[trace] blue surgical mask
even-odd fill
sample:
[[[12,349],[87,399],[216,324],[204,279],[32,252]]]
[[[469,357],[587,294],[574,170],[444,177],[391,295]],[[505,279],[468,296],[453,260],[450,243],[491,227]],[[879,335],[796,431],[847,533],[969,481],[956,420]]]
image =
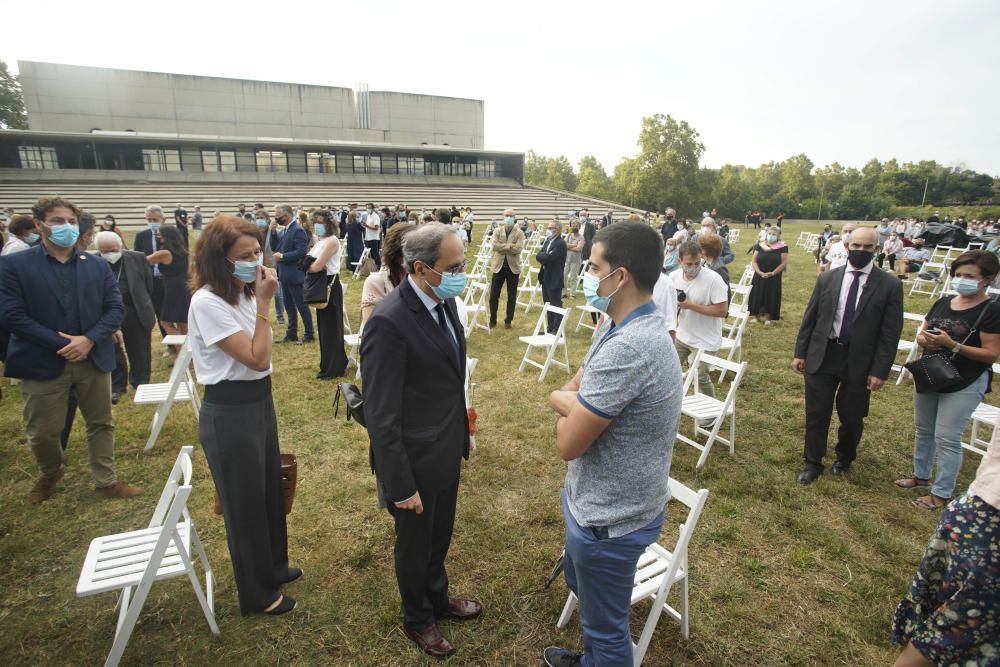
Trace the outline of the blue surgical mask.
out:
[[[51,226],[50,241],[56,245],[63,248],[70,248],[76,244],[79,236],[79,227],[66,223]]]
[[[324,223],[318,223],[314,225],[314,231],[317,236],[322,238],[326,236],[326,228]]]
[[[234,266],[233,275],[238,279],[248,284],[256,281],[257,277],[257,268],[263,264],[263,255],[260,255],[257,261],[244,261],[240,260],[233,262]]]
[[[459,274],[445,273],[441,273],[428,266],[428,269],[442,277],[440,285],[436,286],[430,286],[432,290],[439,299],[444,300],[460,296],[465,288],[467,280],[467,274],[464,272]]]
[[[156,232],[159,228],[161,223],[151,222],[149,223],[148,224],[149,228],[154,232]]]
[[[769,243],[776,243],[778,239],[779,238],[775,235],[770,235],[770,234],[766,236],[766,241]]]
[[[256,218],[255,221],[256,226],[260,229],[265,229],[268,225],[268,221],[264,218]]]
[[[977,280],[970,278],[954,278],[951,282],[951,287],[961,295],[968,296],[974,295],[981,290],[979,283]]]
[[[32,232],[24,237],[24,242],[30,245],[34,245],[39,242],[40,236],[36,233]]]
[[[546,232],[546,238],[552,238],[554,234],[552,229],[547,229]]]
[[[505,216],[504,220],[505,224],[509,226],[514,224],[514,217],[510,216]]]
[[[609,306],[610,300],[617,292],[617,290],[610,295],[605,297],[599,296],[597,292],[601,282],[619,270],[617,269],[603,278],[599,279],[588,272],[584,274],[582,287],[587,304],[601,312],[606,313]]]

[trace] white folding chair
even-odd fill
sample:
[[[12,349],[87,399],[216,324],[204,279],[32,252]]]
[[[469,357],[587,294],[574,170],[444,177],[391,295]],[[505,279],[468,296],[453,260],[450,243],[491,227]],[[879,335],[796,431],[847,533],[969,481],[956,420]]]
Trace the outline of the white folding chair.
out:
[[[366,246],[363,251],[358,261],[355,265],[355,268],[353,274],[353,279],[356,280],[360,277],[361,268],[366,259],[370,258],[370,249]]]
[[[575,328],[575,333],[579,332],[580,328],[588,329],[592,331],[592,339],[596,334],[599,324],[594,324],[591,315],[597,315],[599,319],[602,312],[586,303],[575,307],[582,312],[581,313]]]
[[[214,615],[214,577],[204,549],[186,504],[191,494],[192,446],[183,446],[166,483],[148,527],[144,529],[95,538],[90,544],[76,588],[77,597],[82,597],[115,590],[122,591],[117,607],[119,612],[112,649],[105,663],[105,667],[113,667],[119,663],[153,583],[187,574],[212,633],[218,635],[220,631]],[[198,556],[205,574],[205,588],[204,592],[194,568],[193,555]]]
[[[748,263],[745,267],[743,272],[736,286],[743,287],[748,287],[752,284],[752,280],[754,273],[753,267],[751,263]]]
[[[360,379],[361,375],[360,370],[360,343],[363,332],[364,325],[362,324],[357,334],[351,334],[343,336],[348,358],[348,362],[347,369],[353,365],[357,368],[355,378]]]
[[[797,248],[798,247],[805,247],[806,243],[808,242],[810,233],[806,231],[799,232],[799,234],[795,244]]]
[[[728,239],[731,245],[737,243],[740,237],[741,231],[740,229],[730,229]]]
[[[581,268],[575,280],[572,288],[570,294],[575,297],[576,292],[582,289],[583,278],[587,271],[589,266],[589,260],[583,260],[581,264]]]
[[[528,267],[522,271],[524,273],[521,286],[517,290],[517,298],[516,305],[521,306],[525,306],[525,312],[528,313],[533,305],[538,298],[538,305],[541,305],[542,298],[541,291],[541,287],[538,281],[538,277],[540,269],[532,267]],[[522,300],[522,295],[526,295],[528,299],[526,302]]]
[[[717,353],[717,357],[725,353],[727,361],[734,362],[734,356],[736,362],[742,361],[742,337],[749,321],[749,316],[747,312],[737,310],[729,314],[728,331],[726,337],[722,339],[721,345]],[[725,379],[727,371],[724,369],[720,371],[719,382],[720,386]]]
[[[567,343],[565,333],[568,309],[556,307],[545,303],[540,314],[532,335],[519,337],[519,341],[526,344],[526,349],[521,363],[518,372],[522,372],[527,364],[542,370],[537,382],[542,383],[550,366],[554,365],[565,369],[570,374]],[[553,333],[546,333],[546,325],[547,317],[550,312],[559,314],[561,318],[557,331]],[[535,361],[531,357],[531,352],[535,349],[544,350],[546,355],[544,362]],[[561,361],[555,358],[557,348],[561,346],[565,360]]]
[[[140,405],[158,405],[153,416],[150,435],[143,451],[150,452],[154,447],[167,415],[175,402],[189,402],[197,421],[200,408],[200,399],[195,381],[191,372],[191,344],[185,339],[179,350],[168,382],[139,385],[135,390],[133,402]]]
[[[346,302],[346,298],[341,300],[343,305],[342,309],[343,313],[344,331],[347,335],[353,333],[352,328],[350,324]],[[342,294],[346,297],[346,292],[349,286],[346,282],[341,282]]]
[[[947,267],[945,263],[929,261],[924,263],[918,273],[914,274],[909,295],[920,294],[927,295],[934,298],[942,288],[947,274]],[[921,278],[920,274],[928,274],[935,277],[931,278]]]
[[[670,477],[668,484],[671,501],[678,501],[688,508],[684,522],[679,525],[678,536],[672,551],[655,542],[646,548],[638,560],[630,603],[632,607],[647,599],[653,601],[637,643],[633,644],[633,666],[638,667],[642,662],[662,612],[678,622],[684,639],[688,639],[690,634],[689,577],[690,570],[688,548],[709,494],[707,489],[693,490]],[[571,591],[557,622],[557,629],[565,628],[579,600]],[[680,583],[679,609],[673,607],[667,601],[673,586]]]
[[[1000,418],[1000,408],[984,403],[980,403],[973,413],[970,419],[971,430],[968,442],[962,441],[962,447],[967,450],[983,456],[987,454],[993,437],[985,438],[979,435],[979,430],[984,427],[989,429],[992,437],[992,431],[997,427],[997,423]]]
[[[736,363],[705,353],[699,350],[692,359],[688,373],[685,379],[681,411],[683,416],[691,417],[693,424],[692,438],[678,432],[677,439],[690,445],[702,452],[695,468],[701,468],[705,463],[713,445],[718,441],[728,446],[732,456],[735,450],[735,432],[736,396],[747,367],[747,362]],[[720,400],[700,392],[697,381],[700,365],[707,365],[721,373],[733,371],[734,377],[724,399]],[[729,425],[729,438],[724,438],[720,433],[721,426],[728,419]],[[699,435],[706,438],[704,442],[698,442]]]
[[[487,301],[488,285],[484,282],[472,281],[469,285],[464,301],[467,317],[465,327],[465,335],[467,339],[473,331],[479,328],[492,333],[487,323],[488,317]]]
[[[909,373],[905,368],[905,364],[914,360],[918,354],[919,348],[916,342],[916,337],[925,318],[925,316],[914,313],[903,312],[904,324],[908,322],[915,322],[916,326],[911,339],[901,337],[897,345],[897,354],[904,351],[905,357],[901,363],[893,363],[891,370],[898,372],[896,384],[899,385],[904,381]]]
[[[731,295],[730,300],[730,305],[734,305],[738,308],[739,312],[747,312],[749,304],[749,294],[752,288],[750,284],[744,285],[739,284],[733,285],[731,283],[730,288]]]

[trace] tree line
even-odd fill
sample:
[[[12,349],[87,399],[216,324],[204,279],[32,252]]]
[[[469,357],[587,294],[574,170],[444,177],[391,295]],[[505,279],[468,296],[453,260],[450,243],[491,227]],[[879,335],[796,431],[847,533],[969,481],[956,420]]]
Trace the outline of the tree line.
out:
[[[650,211],[662,212],[668,205],[678,210],[679,216],[694,218],[704,210],[717,209],[720,216],[741,219],[746,212],[757,209],[773,215],[782,210],[790,218],[872,219],[892,215],[899,207],[930,206],[985,206],[1000,198],[1000,179],[958,166],[945,166],[931,159],[900,164],[895,158],[882,162],[873,158],[863,168],[845,167],[837,162],[818,168],[804,153],[779,162],[768,162],[755,168],[728,164],[716,169],[699,165],[705,148],[693,126],[660,113],[642,119],[637,155],[622,159],[610,175],[593,155],[583,156],[575,168],[565,156],[549,157],[528,150],[525,165],[525,182],[530,185],[539,185],[619,202]]]

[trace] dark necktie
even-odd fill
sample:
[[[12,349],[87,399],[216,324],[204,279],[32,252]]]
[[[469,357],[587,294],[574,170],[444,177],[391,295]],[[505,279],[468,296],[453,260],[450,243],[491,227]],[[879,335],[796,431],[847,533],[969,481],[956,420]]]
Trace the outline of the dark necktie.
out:
[[[840,330],[839,340],[844,343],[849,342],[852,331],[856,310],[856,305],[860,283],[861,271],[851,271],[853,278],[849,288]]]
[[[436,305],[435,310],[438,323],[442,330],[446,339],[455,346],[456,342],[451,332],[447,323],[447,317],[444,304],[443,302]]]

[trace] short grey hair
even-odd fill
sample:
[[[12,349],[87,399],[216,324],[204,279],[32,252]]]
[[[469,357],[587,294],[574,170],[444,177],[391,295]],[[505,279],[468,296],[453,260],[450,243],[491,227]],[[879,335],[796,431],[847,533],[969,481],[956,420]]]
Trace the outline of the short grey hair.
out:
[[[702,219],[700,224],[704,226],[705,225],[707,224],[714,227],[716,226],[716,222],[714,218],[713,218],[709,216]]]
[[[115,232],[106,230],[104,231],[100,231],[96,236],[96,244],[98,248],[100,248],[102,241],[112,243],[117,245],[118,249],[123,249],[122,239]]]
[[[414,273],[414,263],[419,260],[429,267],[433,267],[439,259],[441,246],[447,236],[456,234],[451,227],[437,222],[428,222],[408,233],[403,240],[403,257],[408,275]]]
[[[295,219],[295,214],[293,209],[290,205],[286,204],[277,204],[274,208],[281,210],[288,215],[294,219]]]
[[[163,215],[163,211],[161,207],[157,205],[148,205],[145,210],[145,215],[148,215],[152,213],[156,214]]]

